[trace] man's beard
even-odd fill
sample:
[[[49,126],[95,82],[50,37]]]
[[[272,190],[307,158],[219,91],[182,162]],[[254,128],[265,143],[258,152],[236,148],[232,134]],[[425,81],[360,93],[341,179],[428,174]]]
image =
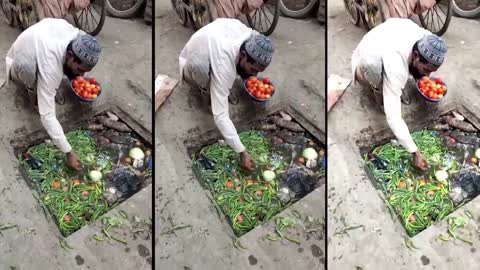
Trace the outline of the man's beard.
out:
[[[71,69],[65,65],[63,67],[63,71],[65,75],[66,75],[69,80],[73,80],[74,78],[78,76],[78,74],[74,73],[72,69]]]
[[[240,65],[241,64],[237,64],[236,70],[239,75],[243,80],[247,79],[253,75],[247,73]]]
[[[409,71],[412,76],[417,80],[420,79],[426,75],[424,74],[423,74],[415,67],[411,65],[409,67]]]

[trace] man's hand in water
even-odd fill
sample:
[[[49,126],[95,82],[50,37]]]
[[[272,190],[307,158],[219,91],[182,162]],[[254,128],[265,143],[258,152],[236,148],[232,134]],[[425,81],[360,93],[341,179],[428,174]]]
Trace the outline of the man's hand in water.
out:
[[[413,153],[413,163],[414,167],[415,167],[423,171],[427,170],[428,166],[428,164],[426,160],[419,150],[417,150],[417,151]]]
[[[254,161],[252,159],[249,153],[245,151],[241,153],[240,154],[240,166],[248,171],[253,171],[253,170],[255,167]]]
[[[67,166],[77,171],[79,171],[81,168],[81,162],[73,151],[67,153]]]

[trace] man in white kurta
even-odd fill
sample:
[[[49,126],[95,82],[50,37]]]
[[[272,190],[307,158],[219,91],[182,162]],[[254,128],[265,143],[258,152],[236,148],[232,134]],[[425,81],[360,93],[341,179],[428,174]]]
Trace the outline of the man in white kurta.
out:
[[[229,101],[230,91],[238,74],[242,79],[246,79],[250,76],[255,76],[260,72],[264,71],[271,61],[274,49],[269,39],[235,19],[228,19],[220,18],[202,28],[194,34],[182,50],[179,60],[181,78],[190,85],[198,89],[207,97],[207,101],[210,105],[216,125],[220,131],[228,145],[240,155],[240,165],[244,168],[250,170],[254,167],[253,161],[240,140],[236,129],[229,115]]]
[[[81,163],[73,151],[56,116],[55,103],[63,103],[63,95],[57,95],[57,91],[65,74],[70,80],[78,76],[82,76],[96,65],[101,49],[96,39],[76,28],[63,19],[57,19],[47,18],[30,27],[20,34],[7,53],[6,62],[6,69],[8,82],[13,82],[19,89],[26,90],[34,103],[33,105],[36,109],[38,102],[38,109],[42,123],[53,142],[67,157],[67,165],[77,170],[81,168]]]
[[[408,98],[402,93],[410,74],[417,80],[437,70],[443,63],[447,50],[443,40],[430,32],[420,27],[408,19],[392,18],[376,27],[365,35],[355,50],[352,57],[352,69],[354,80],[373,91],[377,102],[386,115],[387,122],[400,144],[413,154],[413,162],[416,167],[423,170],[427,168],[428,164],[413,140],[407,125],[403,119],[401,111],[401,103],[409,103]]]

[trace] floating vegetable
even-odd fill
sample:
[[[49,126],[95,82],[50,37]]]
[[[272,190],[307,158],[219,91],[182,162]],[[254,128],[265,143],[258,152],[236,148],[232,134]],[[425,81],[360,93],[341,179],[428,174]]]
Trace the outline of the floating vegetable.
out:
[[[89,177],[90,179],[95,182],[100,182],[102,178],[102,173],[100,171],[92,170],[91,172],[90,170]]]
[[[132,148],[129,153],[129,157],[134,160],[144,159],[145,155],[143,151],[140,148],[136,147],[134,148]]]
[[[311,148],[307,148],[303,151],[302,155],[305,159],[310,160],[314,160],[318,158],[318,153],[314,150],[316,149]]]
[[[475,157],[478,159],[480,159],[480,148],[476,150],[475,153]]]
[[[447,172],[443,170],[438,170],[440,171],[435,172],[435,176],[438,181],[442,182],[446,182],[449,176]]]
[[[263,172],[263,177],[265,181],[269,182],[273,182],[275,180],[276,176],[276,175],[273,171],[269,170],[267,170]]]

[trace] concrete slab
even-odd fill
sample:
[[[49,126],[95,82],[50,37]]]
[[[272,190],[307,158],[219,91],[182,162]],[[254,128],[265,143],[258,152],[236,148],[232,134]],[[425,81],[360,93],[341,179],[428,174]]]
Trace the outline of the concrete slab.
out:
[[[132,231],[126,230],[120,234],[128,240],[128,244],[114,243],[103,243],[98,245],[87,240],[91,234],[99,231],[95,224],[88,225],[66,239],[74,249],[67,251],[61,248],[57,237],[59,233],[57,228],[48,222],[26,183],[20,176],[17,162],[10,144],[16,137],[42,128],[39,118],[20,95],[13,86],[8,87],[4,86],[0,91],[2,98],[0,102],[0,113],[2,121],[2,128],[0,132],[0,215],[0,223],[18,224],[19,228],[5,231],[0,236],[1,269],[63,269],[67,268],[84,269],[150,269],[151,255],[145,255],[152,252],[151,239],[133,239]],[[103,47],[103,53],[97,66],[92,73],[101,82],[105,93],[93,107],[108,103],[114,103],[125,109],[131,116],[139,120],[142,125],[150,129],[152,125],[151,114],[151,91],[152,87],[151,68],[151,28],[147,27],[142,20],[120,20],[107,17],[104,28],[98,37]],[[151,210],[152,186],[149,186],[118,207],[112,214],[121,208],[131,216],[136,215],[142,218],[151,218]],[[90,106],[79,105],[71,96],[67,96],[67,105],[57,106],[57,114],[60,119],[72,120],[82,115],[83,110],[92,110]],[[0,58],[4,59],[10,46],[20,33],[17,29],[9,27],[2,21],[0,25]],[[0,61],[0,71],[5,70],[5,61]],[[129,81],[136,82],[137,88],[130,85]]]
[[[237,249],[232,244],[232,230],[225,222],[221,222],[206,195],[208,191],[203,189],[191,170],[191,162],[184,143],[194,137],[215,129],[212,117],[199,101],[196,95],[185,85],[179,85],[156,114],[156,166],[155,201],[156,223],[155,249],[156,269],[293,269],[322,269],[325,250],[323,240],[303,240],[300,248],[291,242],[284,246],[280,243],[257,243],[258,238],[270,227],[256,229],[240,238],[241,243],[249,248],[245,250]],[[279,104],[292,104],[321,129],[325,132],[325,61],[324,28],[313,19],[305,20],[295,20],[280,18],[277,28],[271,37],[277,50],[273,61],[265,75],[274,78],[278,92],[265,110],[269,110]],[[156,74],[164,74],[178,79],[178,55],[194,31],[178,25],[176,15],[168,5],[156,21]],[[264,110],[253,106],[247,99],[241,98],[240,105],[230,106],[230,115],[236,124],[248,122]],[[323,185],[297,206],[316,218],[323,218],[324,194]],[[158,233],[179,224],[187,224],[193,227],[177,231],[176,234],[160,235]],[[296,236],[300,239],[304,239],[304,235]],[[240,89],[238,83],[234,89]]]
[[[474,224],[469,230],[468,238],[475,240],[473,246],[458,242],[456,244],[434,240],[440,231],[445,232],[445,221],[427,229],[413,238],[414,243],[419,249],[412,251],[405,246],[403,237],[406,233],[398,220],[391,218],[386,206],[367,177],[356,141],[365,136],[388,128],[385,117],[378,111],[373,102],[361,88],[350,86],[332,112],[328,113],[328,150],[329,156],[328,203],[328,267],[334,269],[433,269],[478,268],[480,259],[477,249],[478,245],[479,233]],[[449,50],[446,61],[437,73],[448,83],[450,91],[445,101],[436,108],[427,108],[416,94],[412,94],[414,101],[411,106],[402,106],[403,113],[408,123],[423,121],[434,112],[443,110],[455,104],[463,104],[478,114],[480,108],[478,100],[479,88],[474,84],[475,75],[479,70],[480,64],[474,57],[470,57],[479,47],[474,38],[477,34],[479,21],[462,19],[454,17],[447,32],[444,36]],[[329,1],[328,73],[351,78],[351,55],[355,47],[365,33],[364,29],[351,25],[341,0]],[[343,227],[343,222],[350,224],[362,224],[365,228],[352,231],[349,236],[334,235],[336,228]],[[474,211],[480,206],[477,198],[465,207]]]

